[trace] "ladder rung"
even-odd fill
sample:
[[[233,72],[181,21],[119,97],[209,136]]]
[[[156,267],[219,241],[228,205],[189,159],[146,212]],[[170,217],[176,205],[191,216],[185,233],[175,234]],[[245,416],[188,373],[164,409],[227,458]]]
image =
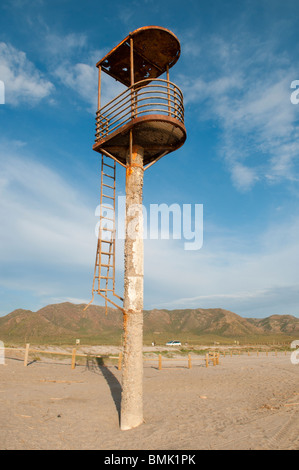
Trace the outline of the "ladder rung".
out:
[[[114,166],[112,166],[104,162],[103,161],[103,165],[104,165],[113,169],[114,169]]]
[[[102,174],[105,176],[106,176],[115,180],[115,177],[113,175],[109,175],[103,172]]]
[[[113,199],[114,200],[115,199],[114,196],[110,196],[102,194],[102,197],[109,198],[109,199]]]
[[[101,240],[101,243],[104,243],[113,244],[113,241],[103,240]]]
[[[108,185],[104,183],[102,183],[102,185],[111,189],[115,189],[115,187],[113,186]]]
[[[100,279],[113,279],[113,277],[107,276],[100,276]]]
[[[102,251],[99,253],[107,256],[109,256],[113,255],[113,252],[109,253],[110,252],[104,252]]]
[[[114,208],[109,206],[107,206],[103,204],[101,204],[101,209],[103,207],[110,210],[114,210]]]
[[[102,264],[102,262],[100,266],[102,267],[109,268],[113,268],[113,265],[109,264]]]
[[[98,290],[101,292],[113,292],[113,289],[102,289]]]
[[[116,230],[113,229],[105,228],[101,228],[101,230],[113,232]]]
[[[106,217],[102,215],[100,217],[101,220],[106,220],[113,221],[114,223],[114,219],[107,217]]]

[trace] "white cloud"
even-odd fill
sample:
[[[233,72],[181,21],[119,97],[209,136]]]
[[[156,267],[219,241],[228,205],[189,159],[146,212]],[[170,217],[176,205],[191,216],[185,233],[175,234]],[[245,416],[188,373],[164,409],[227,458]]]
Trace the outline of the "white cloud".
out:
[[[98,70],[95,64],[108,52],[101,50],[91,50],[88,46],[87,35],[74,33],[66,35],[60,35],[53,33],[46,34],[45,45],[49,70],[55,80],[58,80],[60,84],[73,91],[86,105],[88,111],[94,114],[97,108],[98,82]],[[104,73],[102,73],[101,107],[114,98],[126,88]]]
[[[174,302],[160,305],[160,308],[181,308],[182,304],[186,308],[224,308],[240,314],[242,316],[251,317],[264,317],[276,314],[290,314],[299,317],[298,307],[299,299],[299,285],[292,285],[283,287],[276,287],[265,289],[258,289],[254,291],[241,291],[237,293],[206,295],[202,295],[194,297],[178,299]]]
[[[2,141],[0,153],[1,168],[0,187],[0,259],[1,270],[0,277],[0,288],[7,289],[32,295],[46,304],[57,299],[65,301],[73,299],[90,300],[97,242],[95,230],[98,219],[95,215],[96,201],[88,205],[82,201],[82,194],[61,175],[40,162],[31,155],[23,142],[12,142],[8,144]],[[118,278],[123,271],[123,256],[122,245],[117,244],[116,271]],[[119,292],[122,293],[122,279],[120,285]]]
[[[95,113],[97,106],[98,84],[98,70],[95,66],[84,63],[77,63],[72,66],[66,63],[62,63],[55,71],[55,76],[58,77],[63,85],[73,90],[86,102],[88,109],[91,113]],[[101,107],[114,98],[124,90],[124,86],[114,80],[113,78],[109,77],[104,73],[102,73],[101,86]]]
[[[1,42],[0,45],[0,79],[5,83],[5,100],[6,104],[18,105],[24,102],[31,104],[37,103],[41,100],[49,96],[54,89],[54,85],[48,80],[44,78],[42,74],[27,57],[25,52],[18,50],[11,45]]]
[[[218,233],[204,236],[205,241],[202,250],[190,252],[183,251],[183,244],[177,241],[145,241],[145,280],[146,300],[148,307],[182,308],[209,307],[222,307],[243,315],[267,316],[274,313],[299,315],[298,303],[299,297],[298,272],[299,246],[298,236],[299,218],[295,217],[291,220],[270,224],[264,232],[253,240],[250,234],[241,236],[236,233],[227,233],[225,237]],[[151,302],[151,292],[155,292],[155,300]]]
[[[85,34],[76,33],[72,33],[65,35],[61,35],[51,32],[49,32],[45,37],[45,51],[48,57],[52,60],[58,61],[64,58],[68,59],[72,56],[78,56],[86,48],[87,44],[87,38]]]
[[[245,191],[250,189],[259,181],[265,180],[271,182],[284,180],[297,181],[299,176],[296,167],[299,155],[297,107],[290,103],[290,84],[296,73],[292,61],[284,54],[274,54],[274,46],[271,42],[261,43],[257,40],[247,43],[244,38],[233,39],[229,42],[212,35],[207,48],[209,55],[202,55],[199,59],[199,63],[209,62],[213,71],[207,78],[203,72],[195,76],[185,77],[183,87],[186,107],[201,105],[199,116],[200,120],[215,120],[222,133],[219,150],[231,175],[233,183],[238,190]],[[206,50],[203,44],[202,51]]]
[[[97,98],[97,77],[96,68],[86,64],[82,63],[78,63],[71,66],[69,63],[63,63],[55,69],[55,76],[58,77],[61,82],[65,86],[71,89],[77,93],[91,108],[92,112],[95,112],[96,108]]]
[[[258,178],[254,169],[250,168],[247,167],[237,162],[232,165],[231,173],[232,179],[232,180],[235,186],[242,191],[246,191],[250,189],[255,183]]]
[[[60,175],[28,156],[23,143],[19,142],[15,153],[3,146],[0,156],[3,167],[0,180],[0,215],[2,222],[0,230],[0,261],[2,268],[0,283],[1,287],[24,289],[49,303],[54,299],[87,299],[91,288],[96,242],[94,228],[97,221],[93,209],[82,202],[80,194]],[[278,313],[298,314],[298,272],[299,244],[298,239],[299,219],[295,217],[291,220],[270,225],[256,240],[226,230],[224,237],[222,227],[212,227],[201,250],[189,252],[183,250],[183,240],[145,240],[145,307],[187,308],[200,307],[222,307],[240,314],[262,316]],[[123,243],[117,243],[117,276],[121,278],[123,267]],[[88,273],[85,288],[78,288],[83,272]],[[122,279],[119,279],[118,293],[122,294]],[[154,292],[153,300],[149,297]]]
[[[0,232],[0,255],[1,263],[28,263],[28,265],[50,266],[55,264],[79,266],[88,266],[88,260],[93,258],[96,242],[94,231],[95,220],[92,208],[85,206],[81,201],[80,195],[60,176],[52,170],[31,158],[19,149],[18,156],[11,151],[3,150],[0,155],[2,170],[0,184],[0,216],[3,221]]]

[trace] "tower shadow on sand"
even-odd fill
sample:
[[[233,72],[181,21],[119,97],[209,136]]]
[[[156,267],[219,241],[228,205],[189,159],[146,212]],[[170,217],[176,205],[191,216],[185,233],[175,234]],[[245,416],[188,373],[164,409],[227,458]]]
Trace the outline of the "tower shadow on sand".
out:
[[[96,358],[87,358],[86,367],[89,370],[96,372],[100,371],[105,379],[110,390],[111,395],[118,413],[119,421],[120,419],[121,397],[122,392],[122,388],[120,383],[113,373],[108,367],[104,365],[104,360],[100,356]]]

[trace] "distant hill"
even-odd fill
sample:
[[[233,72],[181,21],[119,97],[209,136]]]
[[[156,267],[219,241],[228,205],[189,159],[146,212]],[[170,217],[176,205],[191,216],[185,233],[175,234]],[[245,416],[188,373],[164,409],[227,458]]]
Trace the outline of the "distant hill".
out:
[[[299,334],[298,327],[299,319],[293,316],[289,315],[273,315],[263,319],[248,319],[250,323],[259,327],[262,328],[265,333],[273,333],[271,334],[279,333],[283,333],[293,335]]]
[[[299,319],[289,315],[275,315],[262,319],[244,318],[232,312],[220,308],[210,309],[197,309],[160,310],[156,309],[144,311],[144,336],[145,342],[155,341],[163,345],[167,340],[176,339],[192,343],[217,341],[228,342],[234,340],[247,341],[278,340],[285,341],[299,337]],[[23,342],[57,344],[74,343],[74,339],[80,338],[81,343],[92,344],[117,344],[121,342],[122,328],[122,312],[108,307],[108,314],[105,316],[105,308],[100,306],[92,305],[84,312],[85,304],[67,303],[49,305],[35,312],[28,310],[18,309],[5,316],[0,318],[0,340],[8,342]]]

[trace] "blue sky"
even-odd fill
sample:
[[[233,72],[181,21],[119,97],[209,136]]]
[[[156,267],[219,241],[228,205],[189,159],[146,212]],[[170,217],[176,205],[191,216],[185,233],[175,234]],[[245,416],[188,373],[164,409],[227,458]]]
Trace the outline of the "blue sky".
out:
[[[273,314],[299,315],[299,282],[298,278],[299,238],[299,164],[299,105],[291,103],[291,82],[299,79],[299,5],[297,0],[222,1],[218,0],[165,0],[111,1],[43,0],[2,0],[0,6],[0,79],[5,83],[5,104],[0,104],[0,267],[0,316],[18,308],[35,310],[47,304],[66,301],[85,302],[90,301],[96,244],[94,229],[97,221],[95,210],[99,202],[99,155],[92,151],[97,94],[97,73],[95,63],[132,31],[142,26],[155,25],[166,27],[175,33],[181,42],[181,57],[170,73],[171,79],[184,93],[187,141],[181,149],[161,160],[145,173],[144,204],[203,204],[204,222],[203,247],[196,251],[185,251],[183,240],[145,240],[145,308],[170,308],[220,307],[248,317],[263,317]],[[108,77],[103,78],[103,101],[111,99],[123,89]],[[122,292],[123,266],[122,243],[117,247],[117,289]],[[118,167],[118,195],[124,195],[124,169]]]

